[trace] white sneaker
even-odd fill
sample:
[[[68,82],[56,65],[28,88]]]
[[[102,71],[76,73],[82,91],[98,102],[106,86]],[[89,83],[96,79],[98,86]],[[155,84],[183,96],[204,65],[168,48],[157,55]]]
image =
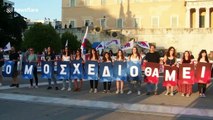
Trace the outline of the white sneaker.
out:
[[[204,98],[207,96],[203,93],[202,96]]]
[[[169,92],[166,92],[165,95],[169,95]]]
[[[97,89],[94,89],[94,93],[97,93]]]
[[[122,89],[120,92],[120,94],[123,94],[124,93]]]
[[[171,92],[170,96],[174,96],[173,92],[172,94]]]
[[[117,89],[116,94],[119,94],[119,90],[118,91]]]
[[[180,95],[184,97],[185,96],[183,92],[182,94]]]
[[[64,87],[60,90],[63,91],[65,90],[65,87]]]
[[[71,87],[70,89],[69,87],[67,91],[71,91]]]
[[[187,94],[186,97],[190,97],[190,94]]]
[[[139,92],[136,94],[141,95],[141,91],[137,91]]]
[[[92,87],[89,92],[90,93],[94,92],[93,91]]]
[[[127,95],[132,94],[132,93],[131,89],[130,91],[128,91]]]

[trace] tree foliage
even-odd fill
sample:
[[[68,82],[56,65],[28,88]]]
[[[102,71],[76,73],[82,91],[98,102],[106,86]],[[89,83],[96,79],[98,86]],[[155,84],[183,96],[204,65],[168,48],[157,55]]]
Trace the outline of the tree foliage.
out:
[[[77,36],[76,36],[71,33],[67,31],[68,32],[63,33],[61,37],[61,41],[64,48],[65,45],[67,40],[68,40],[68,45],[69,49],[73,51],[74,50],[76,50],[80,48],[81,44],[81,43],[77,38]]]
[[[50,25],[46,25],[39,23],[35,24],[29,29],[29,30],[25,32],[24,37],[23,47],[27,48],[31,47],[34,48],[36,52],[42,52],[44,48],[47,48],[48,46],[52,47],[55,52],[59,52],[61,48],[61,44],[59,35],[57,33],[54,28]]]
[[[9,42],[18,49],[22,48],[21,47],[22,38],[22,34],[27,27],[27,22],[26,24],[25,18],[18,13],[13,11],[8,12],[7,10],[9,6],[2,6],[2,4],[1,2],[0,9],[0,42],[0,46],[3,47]]]

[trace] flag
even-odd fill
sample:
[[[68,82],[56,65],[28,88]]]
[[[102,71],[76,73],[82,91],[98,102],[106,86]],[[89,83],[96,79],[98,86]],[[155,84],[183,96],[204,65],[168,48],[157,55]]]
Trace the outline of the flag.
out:
[[[65,46],[65,48],[68,47],[68,41],[67,39]]]
[[[109,47],[113,45],[115,45],[119,47],[120,47],[120,40],[116,39],[114,40],[113,40],[106,42],[105,47]]]
[[[86,51],[85,49],[86,47],[86,39],[88,32],[88,27],[87,25],[85,34],[82,40],[81,49],[82,55],[84,55]]]
[[[96,50],[101,50],[105,48],[105,42],[103,40],[96,48]]]
[[[131,49],[134,47],[134,40],[131,41],[125,44],[122,48],[122,50],[126,50]]]
[[[148,49],[149,49],[149,45],[148,42],[142,41],[141,42],[137,42],[138,45],[143,48]]]
[[[4,51],[10,51],[11,49],[11,45],[9,41],[8,44],[4,47]]]

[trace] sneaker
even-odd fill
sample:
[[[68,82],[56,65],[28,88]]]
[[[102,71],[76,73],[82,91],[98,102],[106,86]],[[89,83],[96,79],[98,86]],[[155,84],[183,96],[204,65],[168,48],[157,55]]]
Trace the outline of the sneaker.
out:
[[[65,89],[65,87],[62,87],[61,91],[64,91]]]
[[[55,90],[59,90],[59,88],[57,87],[55,87]]]
[[[97,89],[94,89],[94,93],[97,93]]]
[[[169,92],[166,92],[165,95],[169,95]]]
[[[49,90],[53,88],[51,87],[50,85],[47,89]]]
[[[0,83],[0,86],[2,86],[2,83]]]
[[[155,90],[154,95],[158,95],[158,92],[156,91]]]
[[[150,95],[152,93],[148,92],[147,91],[146,95]]]
[[[141,91],[138,91],[137,94],[140,95],[141,95]]]
[[[202,94],[200,92],[199,97],[202,97]]]
[[[93,91],[92,87],[89,92],[90,93],[94,92]]]
[[[130,91],[128,91],[127,95],[132,94],[132,93],[131,89]]]
[[[207,96],[203,93],[202,96],[204,98]]]
[[[19,84],[14,85],[18,88],[19,88]]]
[[[102,93],[107,93],[106,89],[105,91],[104,89]]]
[[[190,94],[187,94],[186,97],[190,97]]]
[[[122,89],[120,92],[120,94],[123,94],[124,93]]]
[[[37,89],[38,87],[36,84],[35,88]]]
[[[69,87],[67,91],[71,91],[71,87],[70,89]]]
[[[174,96],[174,93],[171,93],[170,96]]]
[[[16,84],[11,84],[10,87],[14,87],[15,85]]]
[[[119,90],[118,91],[117,89],[116,94],[119,94]]]
[[[182,94],[180,95],[184,97],[185,96],[183,92]],[[188,95],[188,94],[187,93],[187,95]]]

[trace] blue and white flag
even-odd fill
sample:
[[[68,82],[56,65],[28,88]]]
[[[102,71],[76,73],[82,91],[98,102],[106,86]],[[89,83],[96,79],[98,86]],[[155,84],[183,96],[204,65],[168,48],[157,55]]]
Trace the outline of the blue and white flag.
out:
[[[128,79],[129,80],[142,80],[142,75],[141,66],[141,62],[140,61],[134,62],[136,61],[132,62],[134,61],[128,61],[127,65],[127,69],[128,73],[127,71]]]
[[[54,65],[52,61],[42,61],[41,64],[41,77],[45,79],[52,79],[54,74]]]
[[[113,70],[113,74],[114,80],[121,80],[126,81],[127,79],[127,62],[117,61],[114,62]]]
[[[113,81],[113,70],[112,63],[110,62],[104,62],[106,63],[101,63],[100,66],[100,72],[99,70],[100,76],[100,80],[103,82],[108,82]]]
[[[68,79],[70,78],[70,62],[64,61],[59,61],[57,64],[57,77],[59,80]]]
[[[82,60],[75,60],[71,61],[71,78],[72,80],[77,79],[83,79],[83,71]]]
[[[14,72],[14,66],[15,62],[11,61],[6,61],[4,65],[3,71],[4,69],[3,76],[6,77],[12,77]]]
[[[23,79],[33,79],[33,71],[35,64],[35,63],[24,62],[22,65],[22,75]]]
[[[84,76],[85,74],[84,78],[87,80],[98,80],[98,62],[96,61],[86,61],[85,66],[84,64],[85,71]]]

